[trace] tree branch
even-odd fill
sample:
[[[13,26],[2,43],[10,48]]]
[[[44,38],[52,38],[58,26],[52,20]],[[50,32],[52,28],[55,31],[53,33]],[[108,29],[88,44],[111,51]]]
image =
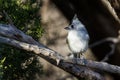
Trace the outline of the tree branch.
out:
[[[38,45],[23,43],[25,42],[16,41],[16,40],[3,37],[0,36],[0,43],[2,43],[10,45],[15,47],[21,49],[28,51],[31,51],[43,58],[52,64],[70,73],[79,78],[83,78],[91,80],[104,80],[104,79],[100,74],[85,67],[81,66],[80,66],[66,62],[61,61],[57,66],[56,61],[57,59],[61,59],[62,61],[63,57],[56,52],[49,49],[48,48],[40,47]]]
[[[106,9],[108,13],[109,12],[114,19],[119,23],[120,23],[119,17],[117,15],[114,9],[111,5],[109,1],[107,0],[99,0],[99,1],[105,9],[105,11]]]
[[[39,43],[36,41],[30,36],[25,34],[21,31],[17,29],[14,25],[12,25],[8,24],[10,25],[0,24],[0,35],[10,38],[20,41],[25,42],[31,44],[35,44],[43,47],[43,45],[40,43]],[[14,26],[14,27],[13,28],[13,26]],[[45,47],[46,46],[44,46],[44,47]]]
[[[76,64],[73,62],[77,60],[77,65],[80,65],[81,67],[81,65],[91,68],[98,70],[107,72],[112,73],[119,74],[120,76],[120,67],[118,66],[112,65],[104,62],[100,62],[94,61],[83,59],[71,59],[67,60],[63,60],[66,62]]]
[[[97,72],[96,72],[91,69],[95,69],[105,71],[112,73],[115,73],[120,74],[120,67],[112,65],[106,63],[93,61],[81,59],[78,59],[77,65],[74,61],[74,59],[72,60],[64,60],[65,58],[58,53],[48,48],[41,44],[40,44],[31,37],[25,34],[21,31],[16,28],[12,27],[12,25],[6,25],[0,24],[0,43],[2,43],[10,45],[15,47],[21,49],[28,51],[34,52],[37,55],[43,58],[52,64],[70,73],[79,78],[83,78],[91,80],[104,80],[103,76],[102,76]],[[57,66],[57,60],[60,60],[60,62]],[[17,35],[19,36],[16,36]]]

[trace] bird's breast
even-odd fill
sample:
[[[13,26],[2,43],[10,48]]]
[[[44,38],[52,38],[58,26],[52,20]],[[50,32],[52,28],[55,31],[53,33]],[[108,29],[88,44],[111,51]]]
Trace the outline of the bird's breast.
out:
[[[83,52],[87,50],[88,46],[88,40],[83,38],[85,36],[82,36],[82,33],[80,34],[76,32],[72,31],[74,32],[69,32],[68,34],[67,41],[68,39],[68,44],[71,51],[76,53],[81,52]]]

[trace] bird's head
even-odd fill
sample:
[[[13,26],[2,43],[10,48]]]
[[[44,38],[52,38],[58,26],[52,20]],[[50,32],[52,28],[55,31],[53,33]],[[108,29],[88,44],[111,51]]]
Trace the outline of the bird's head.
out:
[[[76,14],[75,14],[72,20],[72,23],[67,27],[64,28],[67,30],[78,30],[78,31],[82,29],[84,29],[84,25],[80,22]]]

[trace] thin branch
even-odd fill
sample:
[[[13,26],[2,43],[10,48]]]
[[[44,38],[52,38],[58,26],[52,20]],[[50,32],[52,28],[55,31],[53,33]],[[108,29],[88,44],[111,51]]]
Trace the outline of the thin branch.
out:
[[[11,19],[8,15],[6,11],[4,9],[3,12],[4,13],[7,20],[8,20],[9,24],[14,25],[13,21]]]
[[[115,50],[116,44],[120,42],[120,40],[119,35],[117,38],[109,37],[96,42],[90,45],[89,48],[94,48],[92,47],[98,46],[102,44],[107,42],[111,42],[111,44],[109,44],[111,48],[110,51],[110,53],[109,51],[101,61],[105,61],[104,62],[108,60],[111,55],[113,55]]]
[[[120,42],[120,38],[117,38],[109,37],[104,39],[103,39],[94,43],[89,46],[89,48],[92,48],[99,45],[103,43],[110,42],[114,43],[115,44],[119,43]]]
[[[116,44],[110,44],[111,50],[110,52],[105,55],[105,57],[100,61],[103,62],[108,61],[110,56],[112,56],[114,54],[115,50]]]

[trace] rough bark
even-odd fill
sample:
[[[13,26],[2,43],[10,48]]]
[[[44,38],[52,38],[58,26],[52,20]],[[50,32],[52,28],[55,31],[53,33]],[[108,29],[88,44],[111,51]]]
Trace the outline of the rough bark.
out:
[[[63,62],[62,60],[64,60],[64,57],[62,56],[58,53],[46,47],[41,44],[40,44],[31,37],[25,34],[21,31],[11,25],[0,24],[0,43],[2,43],[10,45],[15,47],[21,49],[28,51],[30,51],[43,58],[49,62],[50,63],[68,72],[72,74],[78,78],[83,78],[91,80],[104,80],[104,77],[102,76],[98,73],[97,72],[90,69],[86,67],[82,66],[79,66],[75,64],[77,63],[72,64],[74,63]],[[59,64],[56,63],[60,62],[59,63]],[[17,37],[16,35],[17,33]]]

